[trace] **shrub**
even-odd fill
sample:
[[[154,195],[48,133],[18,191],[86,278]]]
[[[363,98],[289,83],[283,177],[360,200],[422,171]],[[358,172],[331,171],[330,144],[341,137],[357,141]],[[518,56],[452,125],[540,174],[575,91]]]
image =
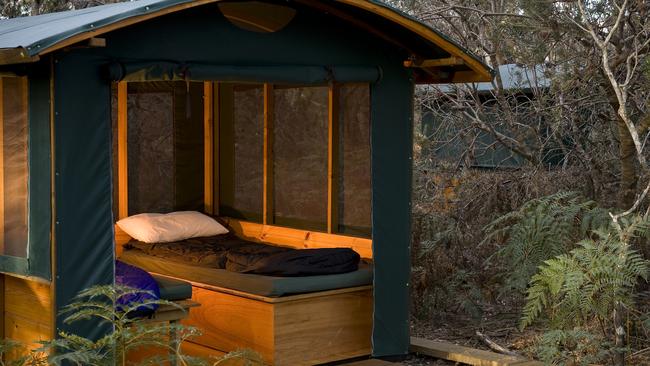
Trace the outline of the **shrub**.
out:
[[[520,209],[504,215],[490,223],[485,229],[487,235],[482,242],[493,241],[503,243],[500,249],[487,260],[492,261],[497,258],[506,267],[503,291],[514,290],[524,292],[532,275],[536,272],[538,266],[546,260],[567,252],[573,248],[576,242],[588,236],[592,231],[608,225],[609,217],[606,210],[597,207],[596,203],[585,199],[575,192],[561,192],[526,202]]]
[[[164,364],[174,358],[183,366],[215,366],[227,359],[239,358],[244,366],[263,365],[263,361],[256,353],[246,350],[238,351],[228,354],[221,358],[208,359],[189,356],[182,353],[180,346],[183,341],[201,335],[197,328],[163,322],[141,322],[142,311],[159,305],[178,306],[172,302],[161,300],[153,300],[153,294],[147,291],[117,285],[115,286],[96,286],[81,292],[60,312],[67,317],[63,321],[68,324],[82,321],[93,320],[106,327],[107,331],[105,335],[96,340],[69,333],[61,332],[58,338],[50,341],[40,342],[43,346],[20,358],[12,360],[5,364],[0,361],[1,366],[46,366],[55,365],[104,366],[127,365],[127,356],[130,351],[152,347],[162,351],[162,355],[152,356],[134,365],[157,365]],[[24,348],[23,344],[7,339],[0,346],[0,353],[4,355]],[[133,301],[125,305],[118,305],[117,299],[138,298],[145,300]],[[173,346],[169,341],[169,336],[173,331],[176,335],[179,342]]]

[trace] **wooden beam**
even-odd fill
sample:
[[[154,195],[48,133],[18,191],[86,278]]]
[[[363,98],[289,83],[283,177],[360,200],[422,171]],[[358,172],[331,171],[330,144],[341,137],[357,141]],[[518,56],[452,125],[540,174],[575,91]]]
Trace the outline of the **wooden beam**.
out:
[[[492,75],[490,71],[486,66],[455,44],[428,26],[403,15],[383,5],[365,0],[339,0],[339,2],[357,7],[381,16],[412,31],[435,44],[453,56],[457,56],[464,60],[467,66],[471,68],[475,76],[472,81],[476,82],[483,81],[492,81]]]
[[[420,60],[408,60],[404,61],[404,66],[410,68],[429,68],[449,66],[455,66],[464,65],[465,61],[461,58],[454,56],[451,57],[438,59]]]
[[[127,139],[128,137],[127,90],[127,82],[118,82],[117,87],[117,127],[118,149],[118,218],[120,219],[128,217],[128,143]]]
[[[93,38],[88,39],[87,44],[88,47],[99,48],[107,47],[106,46],[106,39],[104,38],[93,37]]]
[[[339,88],[336,84],[332,84],[329,88],[328,97],[328,112],[329,116],[328,131],[328,194],[327,233],[333,233],[338,230],[338,193],[339,163]]]
[[[263,152],[263,221],[264,225],[274,223],[273,216],[274,212],[273,205],[274,201],[273,194],[273,125],[274,103],[274,89],[272,84],[266,83],[264,86],[264,103]]]
[[[21,47],[17,48],[10,48],[0,49],[0,65],[14,64],[27,63],[35,62],[40,60],[40,56],[29,56],[27,52],[24,48]]]
[[[4,184],[4,78],[0,78],[0,254],[5,254],[5,238],[4,231],[5,221]]]
[[[214,81],[213,86],[213,123],[213,164],[213,214],[219,215],[220,199],[220,145],[221,105],[221,100],[220,83]]]
[[[204,211],[209,214],[214,214],[214,169],[214,151],[213,147],[214,139],[214,115],[213,82],[204,82],[204,93],[203,97],[204,107],[204,188]]]
[[[415,337],[411,337],[410,351],[429,356],[470,365],[481,366],[543,366],[543,363],[534,361],[521,357],[511,356],[457,345],[450,343],[433,341]]]
[[[51,318],[51,324],[56,324],[56,319],[58,312],[56,308],[56,290],[58,285],[57,280],[57,243],[56,236],[57,232],[56,195],[56,174],[57,170],[56,166],[55,125],[55,118],[56,114],[55,103],[55,62],[54,57],[49,57],[49,67],[50,71],[49,80],[49,100],[50,144],[50,158],[51,180],[50,195],[51,193],[51,218],[50,249],[51,275],[50,298],[52,303]],[[53,340],[58,333],[55,325],[53,327],[50,335]]]

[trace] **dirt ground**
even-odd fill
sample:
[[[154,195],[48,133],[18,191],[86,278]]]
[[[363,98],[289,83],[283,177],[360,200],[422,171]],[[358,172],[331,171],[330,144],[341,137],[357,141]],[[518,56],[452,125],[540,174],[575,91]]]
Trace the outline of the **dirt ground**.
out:
[[[435,320],[430,321],[411,319],[411,335],[417,337],[433,340],[449,342],[468,347],[491,351],[487,345],[476,336],[476,331],[479,331],[498,344],[531,359],[532,355],[527,349],[532,345],[537,336],[541,333],[541,329],[531,328],[521,333],[517,328],[518,313],[514,312],[493,313],[487,317],[479,320],[454,314],[448,314]],[[421,355],[410,355],[402,364],[409,366],[444,366],[461,365],[457,363],[433,358]],[[633,351],[633,356],[628,359],[627,364],[637,366],[650,366],[650,347],[645,349]]]
[[[477,319],[449,314],[434,320],[422,320],[412,319],[411,324],[411,335],[428,339],[448,342],[469,347],[486,350],[491,350],[476,335],[476,331],[480,331],[496,343],[509,349],[520,353],[525,356],[529,356],[525,351],[537,334],[535,329],[521,333],[516,328],[518,317],[518,313],[494,313],[481,319]],[[433,358],[425,356],[412,355],[402,363],[409,366],[444,366],[455,365],[457,363]]]

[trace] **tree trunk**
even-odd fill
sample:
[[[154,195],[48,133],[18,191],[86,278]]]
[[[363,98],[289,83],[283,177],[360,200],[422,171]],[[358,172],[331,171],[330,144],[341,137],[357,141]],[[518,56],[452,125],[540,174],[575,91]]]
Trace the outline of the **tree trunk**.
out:
[[[613,314],[614,319],[615,335],[615,344],[616,350],[614,354],[614,366],[625,366],[625,346],[626,348],[625,339],[625,329],[623,315],[623,307],[618,303]]]
[[[620,186],[618,208],[629,208],[634,202],[637,189],[638,177],[636,159],[636,150],[634,142],[624,122],[619,118],[617,118],[617,123],[619,142],[619,155],[621,175],[620,178]]]

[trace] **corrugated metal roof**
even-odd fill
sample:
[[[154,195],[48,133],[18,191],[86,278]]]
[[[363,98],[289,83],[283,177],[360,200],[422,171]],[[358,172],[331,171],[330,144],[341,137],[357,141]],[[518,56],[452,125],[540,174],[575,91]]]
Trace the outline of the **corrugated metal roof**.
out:
[[[217,2],[222,0],[138,0],[127,2],[111,4],[76,10],[26,17],[0,20],[0,65],[35,61],[39,56],[75,42],[81,41],[112,30],[169,13],[205,4]],[[470,76],[464,76],[463,81],[486,81],[491,79],[492,71],[479,59],[443,34],[421,22],[377,0],[311,0],[314,5],[323,4],[352,7],[383,18],[406,30],[414,37],[419,37],[431,43],[430,49],[440,48],[464,60],[465,64],[457,67],[463,74],[470,70]],[[436,75],[436,72],[422,68],[429,75]],[[402,39],[406,43],[410,39]]]
[[[186,3],[192,3],[194,0],[140,0],[104,5],[83,9],[59,12],[41,15],[0,20],[0,49],[7,48],[25,48],[29,56],[33,56],[50,47],[72,36],[92,31],[128,18],[149,13],[153,13],[171,6]]]

